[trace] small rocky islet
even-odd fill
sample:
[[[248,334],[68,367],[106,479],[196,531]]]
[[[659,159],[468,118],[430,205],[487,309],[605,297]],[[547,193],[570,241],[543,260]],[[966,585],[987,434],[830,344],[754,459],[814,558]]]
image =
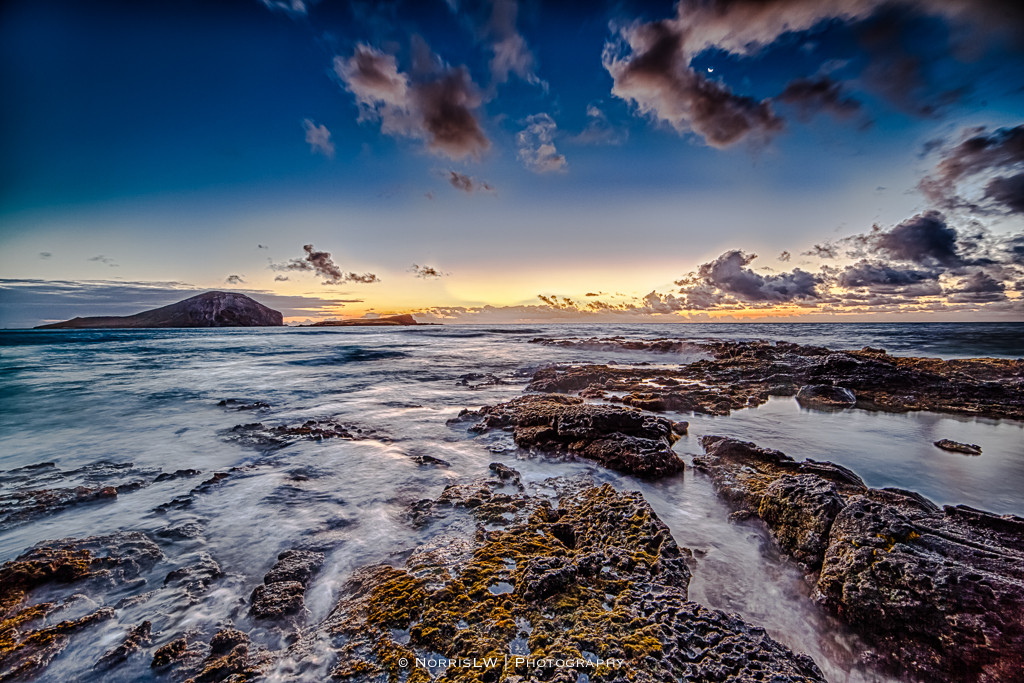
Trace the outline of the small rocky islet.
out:
[[[160,632],[142,618],[91,665],[97,671],[114,671],[130,659],[146,660],[158,677],[174,682],[283,680],[316,664],[330,680],[393,682],[459,680],[632,681],[825,681],[813,660],[775,641],[755,623],[687,600],[693,560],[639,493],[616,490],[581,477],[553,479],[525,488],[513,466],[494,462],[490,477],[451,484],[437,497],[408,505],[406,523],[437,532],[393,563],[358,568],[343,586],[333,610],[318,624],[306,623],[305,591],[324,566],[328,546],[305,545],[285,551],[236,611],[236,621],[213,632]],[[722,414],[766,402],[770,395],[791,396],[812,409],[924,410],[1015,419],[1024,418],[1024,362],[987,359],[949,361],[893,357],[878,349],[839,351],[788,344],[710,342],[696,345],[708,357],[675,369],[645,365],[568,365],[538,369],[522,398],[461,413],[449,424],[470,434],[510,431],[516,447],[557,457],[583,458],[636,477],[708,476],[737,523],[764,525],[780,551],[805,572],[813,601],[868,643],[861,662],[907,681],[1011,682],[1024,670],[1024,520],[960,506],[939,507],[913,491],[868,488],[854,472],[830,462],[803,460],[755,444],[718,436],[702,436],[691,474],[672,446],[687,426],[658,412]],[[199,550],[187,566],[157,577],[168,548],[197,534],[182,527],[154,537],[135,532],[41,543],[0,567],[0,681],[33,680],[76,638],[88,638],[92,626],[149,601],[199,600],[225,576],[214,558]],[[62,472],[48,463],[0,474],[41,485],[4,502],[5,525],[76,505],[94,504],[160,481],[202,474],[195,470],[144,472],[103,462],[93,471]],[[237,426],[224,437],[269,453],[298,439],[363,439],[358,428],[322,419],[275,426],[264,421]],[[670,353],[695,344],[676,340],[608,340],[538,340],[533,343]],[[242,629],[258,627],[290,633],[285,648],[271,651]],[[217,473],[169,505],[186,505],[235,471]],[[225,400],[224,407],[268,412],[268,403]],[[417,658],[450,663],[435,669],[409,665]],[[535,666],[549,660],[572,661],[572,667]],[[50,486],[80,479],[89,486]]]

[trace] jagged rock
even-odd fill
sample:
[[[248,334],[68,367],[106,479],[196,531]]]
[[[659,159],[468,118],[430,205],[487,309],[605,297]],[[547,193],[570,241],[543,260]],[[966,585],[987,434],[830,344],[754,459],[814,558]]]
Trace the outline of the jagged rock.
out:
[[[269,584],[284,581],[297,581],[305,587],[323,565],[325,558],[323,553],[304,550],[287,550],[278,555],[278,561],[264,577],[264,583]]]
[[[204,293],[170,305],[129,316],[79,317],[67,321],[38,326],[34,329],[143,328],[245,327],[260,326],[283,326],[282,314],[265,306],[246,296],[238,293],[213,291]]]
[[[172,473],[162,473],[155,478],[155,483],[183,478],[188,478],[202,474],[201,470],[189,469],[179,469]]]
[[[702,607],[686,599],[689,551],[680,548],[640,494],[593,486],[585,481],[557,479],[543,483],[558,492],[557,508],[546,496],[529,497],[496,480],[450,485],[427,509],[434,520],[470,512],[476,528],[440,538],[412,552],[403,568],[381,565],[359,568],[345,586],[337,606],[322,624],[303,633],[285,655],[297,661],[329,650],[335,662],[330,676],[360,682],[393,679],[427,682],[426,670],[413,666],[414,658],[427,651],[441,658],[477,659],[482,668],[459,670],[458,679],[485,681],[514,680],[537,671],[510,657],[506,669],[504,656],[519,637],[532,658],[579,660],[574,671],[549,669],[544,679],[575,681],[583,674],[593,683],[627,680],[642,683],[667,680],[810,682],[825,681],[809,656],[795,654],[737,616]],[[487,531],[496,522],[503,529]]]
[[[461,413],[458,420],[480,420],[469,429],[480,433],[495,429],[511,429],[517,446],[548,452],[569,452],[597,461],[610,468],[646,477],[663,477],[683,471],[684,464],[670,446],[678,437],[672,432],[672,421],[623,408],[583,403],[582,399],[556,395],[529,395],[495,406],[486,406],[479,411]]]
[[[538,392],[569,393],[591,388],[629,393],[622,399],[615,395],[606,399],[649,409],[718,414],[766,402],[769,395],[792,396],[804,385],[842,387],[852,392],[859,407],[898,412],[923,410],[1024,420],[1024,393],[1019,389],[1024,378],[1024,360],[982,358],[950,360],[896,357],[868,347],[859,351],[839,351],[784,342],[702,342],[661,340],[647,341],[612,338],[597,341],[606,348],[649,351],[656,347],[700,350],[710,358],[691,363],[678,370],[648,367],[579,366],[540,369],[527,388]],[[591,348],[596,340],[539,340],[535,343]]]
[[[256,619],[278,619],[299,613],[304,609],[304,595],[308,584],[324,563],[325,557],[323,553],[305,550],[287,550],[278,555],[278,561],[264,577],[264,585],[257,586],[252,593],[250,611]]]
[[[982,451],[980,446],[973,444],[967,444],[954,441],[947,439],[944,439],[934,442],[934,445],[944,450],[961,453],[969,455],[981,455]]]
[[[130,630],[122,642],[117,647],[107,651],[97,662],[93,668],[98,669],[108,669],[116,667],[125,661],[133,654],[139,651],[150,642],[152,631],[152,623],[147,620]]]
[[[917,493],[895,489],[869,489],[851,472],[831,463],[808,461],[799,463],[777,451],[722,437],[702,437],[707,455],[694,458],[694,467],[709,474],[716,489],[745,515],[758,515],[766,522],[779,546],[804,564],[815,583],[815,599],[861,634],[873,646],[862,658],[911,681],[985,683],[1014,679],[1024,667],[1024,519],[1010,515],[999,516],[962,506],[940,508]]]
[[[783,549],[798,561],[809,567],[820,566],[828,545],[829,535],[834,519],[846,504],[839,494],[835,484],[816,475],[807,474],[797,476],[783,475],[766,488],[757,513],[768,525],[773,538]]]
[[[857,403],[856,395],[851,390],[841,387],[829,385],[803,385],[796,394],[796,400],[804,407],[824,409],[836,409],[852,407]]]
[[[251,595],[251,614],[257,619],[278,619],[301,612],[304,607],[304,599],[305,587],[302,583],[295,581],[284,581],[268,584],[263,584],[256,587]]]
[[[63,651],[72,637],[89,626],[115,616],[114,610],[105,606],[75,620],[66,620],[54,625],[32,629],[31,624],[60,609],[54,601],[25,605],[33,591],[49,587],[48,596],[54,596],[61,585],[78,588],[85,586],[108,589],[136,579],[139,574],[152,568],[164,555],[143,533],[131,532],[77,539],[66,539],[40,544],[0,567],[0,681],[27,679],[40,673],[56,655]],[[72,595],[65,604],[80,597]]]

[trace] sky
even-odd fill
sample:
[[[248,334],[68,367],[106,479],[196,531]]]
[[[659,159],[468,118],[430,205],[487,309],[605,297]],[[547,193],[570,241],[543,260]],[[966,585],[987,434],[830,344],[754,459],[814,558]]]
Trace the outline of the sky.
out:
[[[280,311],[292,323],[412,312],[423,322],[990,321],[1024,320],[1024,7],[1018,0],[732,0],[546,2],[542,0],[147,0],[6,0],[0,14],[0,328],[27,327],[77,316],[131,314],[211,290],[242,292]]]

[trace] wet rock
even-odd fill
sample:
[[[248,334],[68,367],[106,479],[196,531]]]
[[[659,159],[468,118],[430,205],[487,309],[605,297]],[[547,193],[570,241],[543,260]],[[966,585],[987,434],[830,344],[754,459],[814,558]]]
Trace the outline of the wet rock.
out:
[[[516,486],[521,490],[523,486],[521,482],[521,476],[518,471],[501,463],[491,462],[488,467],[500,480],[511,483]]]
[[[410,458],[419,465],[431,465],[441,467],[450,467],[450,463],[448,461],[429,455],[411,455]]]
[[[0,681],[27,680],[37,675],[47,667],[54,657],[64,650],[73,636],[95,624],[116,617],[112,608],[102,608],[78,619],[62,621],[56,625],[35,630],[27,634],[15,644],[9,637],[18,635],[13,629],[22,622],[18,619],[3,621],[5,639],[0,636]]]
[[[172,473],[162,473],[158,475],[154,481],[155,483],[183,478],[187,478],[200,475],[203,472],[193,469],[179,469]]]
[[[869,489],[851,472],[831,463],[808,461],[799,463],[779,452],[723,437],[702,437],[707,455],[694,458],[694,467],[709,474],[716,489],[745,515],[762,517],[781,549],[802,563],[815,583],[815,600],[852,627],[873,646],[862,658],[909,680],[933,682],[956,680],[971,683],[1010,680],[1024,667],[1024,519],[1010,515],[999,516],[962,506],[940,508],[919,494],[898,489]]]
[[[5,529],[26,521],[42,516],[55,513],[70,507],[88,503],[114,501],[118,495],[118,490],[112,486],[93,488],[79,487],[36,490],[16,491],[0,497],[0,529]]]
[[[802,407],[824,409],[838,409],[852,407],[856,404],[856,395],[851,390],[841,387],[829,385],[803,385],[796,394],[796,400]]]
[[[322,566],[325,559],[324,553],[305,550],[287,550],[278,555],[278,561],[264,577],[264,584],[255,588],[252,594],[250,612],[257,619],[279,619],[300,613],[304,608],[304,595],[309,582]]]
[[[172,585],[183,588],[190,596],[194,597],[208,589],[212,582],[224,576],[219,564],[206,552],[199,552],[195,563],[172,570],[165,578],[164,585]]]
[[[144,534],[133,532],[77,539],[66,539],[37,545],[0,568],[0,680],[12,680],[32,677],[41,672],[57,654],[64,650],[71,638],[91,625],[115,617],[112,608],[102,607],[76,619],[64,620],[54,625],[32,628],[36,623],[74,603],[77,611],[96,608],[96,603],[79,595],[70,596],[61,607],[54,602],[31,603],[30,598],[34,590],[46,588],[48,597],[55,598],[62,586],[77,590],[89,587],[108,590],[135,580],[139,574],[152,568],[164,556]]]
[[[766,402],[769,395],[793,396],[803,385],[841,387],[853,392],[858,407],[897,412],[923,410],[971,415],[1024,419],[1024,393],[1019,389],[1024,381],[1024,360],[980,358],[947,360],[891,356],[879,349],[866,348],[859,351],[835,351],[825,348],[788,343],[707,341],[685,343],[709,356],[676,370],[646,367],[586,366],[544,368],[536,373],[528,388],[538,392],[573,393],[596,385],[607,391],[629,391],[623,401],[646,409],[720,413]],[[600,341],[606,348],[648,350],[642,341],[611,338]],[[539,343],[588,347],[590,340],[543,340]],[[682,385],[671,385],[668,380],[678,381]]]
[[[232,683],[241,683],[258,679],[265,673],[271,662],[272,656],[261,648],[254,647],[246,633],[231,628],[218,631],[211,640],[209,653],[185,683],[217,683],[221,681]]]
[[[217,405],[221,407],[228,407],[233,409],[242,411],[249,410],[263,410],[271,408],[270,404],[260,401],[247,402],[243,400],[235,399],[227,399],[219,401]]]
[[[953,452],[957,452],[969,455],[981,455],[982,451],[980,445],[961,443],[947,439],[943,439],[935,442],[934,445],[941,449]]]
[[[689,422],[685,421],[678,421],[672,423],[672,428],[675,433],[679,435],[687,435],[689,426]]]
[[[139,651],[150,643],[152,631],[152,625],[150,621],[145,621],[130,630],[121,643],[117,647],[107,651],[95,664],[94,668],[103,670],[113,668],[123,663],[132,655]]]
[[[808,474],[796,476],[783,475],[766,488],[757,513],[768,525],[773,538],[781,548],[807,567],[818,567],[823,560],[833,522],[845,505],[845,501],[839,494],[835,484],[816,475]]]
[[[187,641],[184,637],[180,637],[159,648],[155,651],[153,659],[151,663],[151,668],[163,668],[190,658],[199,655],[199,651],[189,649]]]
[[[301,583],[296,581],[286,581],[269,584],[258,585],[252,594],[250,611],[255,619],[278,619],[301,612],[304,607],[305,586]]]
[[[529,395],[495,406],[486,406],[479,411],[460,414],[460,420],[480,420],[469,429],[478,432],[500,429],[511,430],[517,446],[548,452],[567,452],[598,461],[606,467],[646,477],[663,477],[683,471],[684,463],[670,447],[677,437],[673,434],[671,421],[624,408],[583,403],[582,399],[557,395]]]
[[[323,565],[325,558],[323,553],[304,550],[287,550],[278,555],[278,561],[264,577],[264,583],[269,584],[284,581],[297,581],[305,587]]]
[[[668,680],[757,680],[814,682],[825,680],[809,657],[794,654],[742,619],[687,601],[688,557],[640,494],[589,485],[588,481],[557,479],[544,484],[558,493],[557,508],[546,497],[507,493],[503,483],[495,480],[451,485],[429,508],[436,519],[452,510],[471,514],[476,525],[413,551],[402,568],[379,564],[355,571],[337,605],[325,622],[303,634],[286,655],[298,661],[327,649],[335,659],[331,676],[360,682],[405,676],[410,671],[398,662],[431,652],[446,658],[495,658],[496,664],[467,670],[478,681],[516,680],[528,674],[525,662],[505,661],[514,640],[521,638],[531,657],[580,660],[568,681],[584,675],[594,683],[628,680],[643,683]],[[507,519],[503,531],[488,531],[484,528],[500,515]],[[586,654],[602,659],[603,664],[585,663]]]
[[[370,437],[372,432],[345,426],[330,420],[308,420],[300,425],[291,426],[287,425],[269,426],[259,422],[237,425],[227,432],[227,439],[244,445],[264,449],[275,449],[282,448],[298,439],[306,439],[319,440],[337,438],[353,440]]]

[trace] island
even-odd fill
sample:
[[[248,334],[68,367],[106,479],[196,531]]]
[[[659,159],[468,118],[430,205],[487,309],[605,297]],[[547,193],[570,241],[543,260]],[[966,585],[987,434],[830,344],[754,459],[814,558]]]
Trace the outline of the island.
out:
[[[421,323],[416,321],[411,313],[377,318],[361,318],[342,320],[330,320],[318,322],[306,325],[299,325],[299,327],[329,327],[352,326],[424,326],[439,325],[439,323]]]
[[[33,329],[92,329],[115,328],[187,328],[283,326],[282,313],[265,306],[247,296],[238,293],[210,291],[170,305],[126,316],[77,317],[71,320],[38,326]]]

